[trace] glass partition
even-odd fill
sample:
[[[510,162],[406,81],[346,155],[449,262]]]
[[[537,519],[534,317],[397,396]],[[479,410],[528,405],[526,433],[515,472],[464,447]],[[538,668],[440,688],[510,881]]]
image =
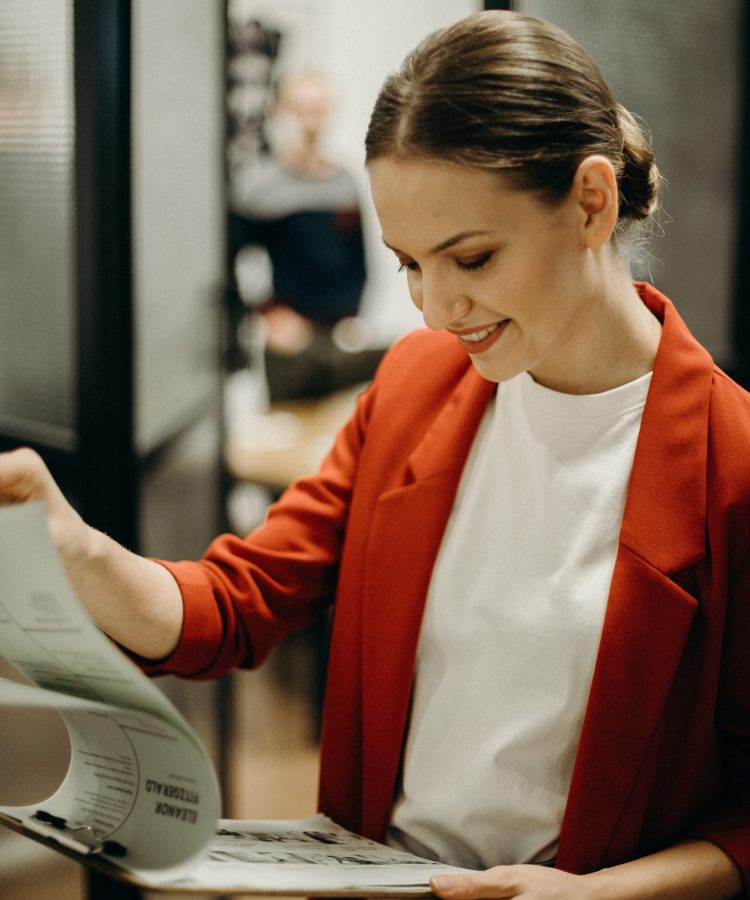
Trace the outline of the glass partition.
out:
[[[73,197],[74,136],[73,3],[60,0],[2,0],[0,36],[0,433],[23,440],[33,440],[68,449],[75,445],[75,418],[74,208]]]

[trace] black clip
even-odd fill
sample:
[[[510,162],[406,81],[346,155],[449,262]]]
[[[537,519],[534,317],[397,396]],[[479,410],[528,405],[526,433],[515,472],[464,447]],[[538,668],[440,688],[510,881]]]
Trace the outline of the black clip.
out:
[[[78,851],[90,854],[96,854],[100,853],[114,857],[124,857],[127,853],[127,848],[115,840],[101,840],[92,826],[78,823],[70,823],[63,817],[55,815],[41,809],[36,811],[26,823],[37,822],[60,833],[55,835],[48,834],[60,843]],[[46,834],[44,827],[32,829]]]
[[[33,818],[50,825],[55,828],[61,830],[65,829],[67,825],[66,819],[49,813],[43,810],[37,810],[33,817]]]
[[[118,842],[111,840],[106,840],[102,842],[101,848],[101,852],[107,855],[115,857],[123,857],[127,855],[127,848]]]

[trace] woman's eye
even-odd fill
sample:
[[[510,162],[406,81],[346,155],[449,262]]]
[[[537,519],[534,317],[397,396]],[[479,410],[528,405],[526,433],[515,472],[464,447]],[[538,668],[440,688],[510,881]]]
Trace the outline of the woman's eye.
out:
[[[494,254],[491,251],[478,257],[466,260],[455,259],[455,264],[460,270],[467,271],[476,271],[484,267],[492,258]],[[399,272],[405,271],[412,272],[419,271],[419,265],[415,262],[406,260],[401,262],[398,268]]]
[[[487,253],[476,258],[468,260],[462,260],[456,259],[456,264],[459,269],[466,271],[476,271],[484,267],[491,259],[493,255],[492,253]]]

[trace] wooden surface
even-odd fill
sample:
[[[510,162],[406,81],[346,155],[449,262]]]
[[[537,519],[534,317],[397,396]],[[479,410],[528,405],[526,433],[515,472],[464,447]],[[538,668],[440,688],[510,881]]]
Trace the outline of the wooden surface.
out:
[[[282,492],[295,478],[315,472],[331,446],[337,432],[344,424],[354,409],[357,395],[362,391],[362,385],[318,399],[294,401],[276,404],[266,413],[249,415],[242,420],[231,422],[228,431],[225,450],[225,459],[228,470],[234,479],[248,481]]]

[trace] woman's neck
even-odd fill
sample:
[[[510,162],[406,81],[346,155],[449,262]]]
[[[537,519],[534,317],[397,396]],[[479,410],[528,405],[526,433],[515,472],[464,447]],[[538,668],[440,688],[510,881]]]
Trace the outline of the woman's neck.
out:
[[[613,254],[604,264],[597,266],[596,278],[587,279],[586,291],[590,299],[585,325],[578,328],[567,349],[563,365],[558,365],[556,374],[549,371],[529,372],[536,380],[555,390],[575,394],[590,394],[603,392],[634,380],[653,369],[661,334],[661,323],[642,301],[624,265]]]

